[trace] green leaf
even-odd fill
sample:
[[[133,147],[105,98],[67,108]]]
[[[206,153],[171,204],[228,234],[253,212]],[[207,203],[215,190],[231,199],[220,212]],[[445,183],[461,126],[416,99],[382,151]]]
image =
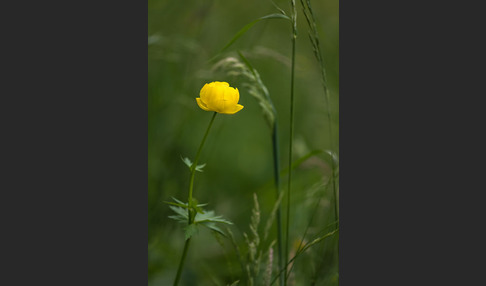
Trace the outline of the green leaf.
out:
[[[335,166],[339,166],[339,157],[337,153],[330,150],[325,150],[325,153],[329,155],[333,161],[333,162]]]
[[[209,222],[203,222],[200,224],[220,234],[224,237],[227,237],[226,233],[214,224],[215,223]]]
[[[180,223],[187,223],[187,219],[185,219],[178,215],[170,215],[172,216],[168,216],[168,217],[177,221]]]
[[[191,224],[186,227],[185,228],[185,238],[186,240],[190,238],[192,236],[197,233],[198,229],[196,224]]]
[[[214,212],[215,211],[207,211],[206,213],[202,214],[200,214],[198,213],[195,218],[195,223],[210,222],[224,223],[229,224],[233,224],[233,223],[225,219],[224,220],[222,216],[216,216]]]
[[[335,234],[335,233],[339,231],[339,229],[335,229],[335,230],[324,235],[320,237],[315,239],[311,242],[307,244],[304,245],[296,254],[294,258],[294,259],[304,252],[309,248],[314,245]]]
[[[188,206],[188,204],[183,202],[179,200],[174,197],[172,197],[173,200],[180,204],[184,204],[184,205]]]
[[[192,202],[190,203],[189,207],[194,210],[198,213],[204,214],[204,210],[200,207],[203,206],[208,205],[206,204],[198,204],[198,202],[196,198],[192,198]]]
[[[293,162],[292,163],[291,168],[292,170],[296,168],[302,164],[304,162],[310,158],[316,155],[325,152],[322,150],[314,150],[312,151],[298,159]],[[287,167],[281,171],[281,174],[284,175],[289,172],[289,168]]]
[[[219,53],[214,56],[210,61],[211,61],[228,48],[239,38],[247,32],[251,27],[257,23],[262,20],[269,19],[285,19],[289,21],[293,21],[287,16],[282,14],[278,14],[276,13],[274,14],[270,14],[257,19],[253,21],[246,25],[234,35],[232,39],[221,49]]]
[[[189,158],[180,156],[185,165],[188,166],[191,171],[192,171],[192,167],[193,163]],[[199,165],[196,166],[195,170],[201,172],[203,172],[203,169],[206,165],[206,163]]]
[[[203,208],[200,206],[205,206],[209,204],[197,204],[194,208],[198,214],[199,213],[204,214],[205,212]]]
[[[206,166],[206,163],[199,165],[196,166],[195,170],[200,172],[204,172],[203,171],[202,169]]]
[[[188,158],[187,157],[183,157],[181,156],[182,161],[189,167],[190,170],[192,166],[192,161]]]
[[[339,228],[325,235],[313,240],[313,241],[309,243],[304,245],[304,247],[300,248],[293,257],[289,260],[284,268],[280,269],[278,273],[274,277],[271,283],[272,286],[274,282],[275,282],[280,275],[285,269],[287,267],[303,253],[309,248],[316,244],[333,235],[337,232],[339,232]]]
[[[197,205],[197,206],[194,207],[194,209],[195,209],[197,213],[204,214],[205,213],[203,209]]]
[[[177,217],[179,217],[184,220],[188,220],[188,212],[184,209],[180,207],[170,206],[169,206],[177,215]]]
[[[230,285],[228,286],[237,286],[240,280],[238,280],[234,282]]]
[[[164,201],[164,203],[165,203],[176,206],[183,208],[187,208],[186,209],[188,208],[187,204],[183,204],[170,202]]]

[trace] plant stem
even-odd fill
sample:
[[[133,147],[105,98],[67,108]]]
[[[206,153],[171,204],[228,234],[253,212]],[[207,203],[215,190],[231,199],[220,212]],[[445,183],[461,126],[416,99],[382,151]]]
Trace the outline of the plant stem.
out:
[[[291,72],[291,77],[290,100],[290,128],[289,151],[289,166],[288,183],[287,206],[286,229],[286,238],[285,257],[285,261],[288,261],[289,243],[290,214],[291,191],[292,165],[292,153],[294,126],[294,84],[295,62],[295,49],[297,33],[297,26],[296,20],[297,16],[295,4],[295,0],[291,0],[292,12],[292,49]],[[287,266],[285,266],[284,275],[284,285],[287,285]]]
[[[185,242],[184,248],[182,256],[178,269],[177,273],[176,278],[173,285],[176,286],[178,285],[181,275],[182,271],[183,265],[184,264],[191,238],[188,238]]]
[[[325,104],[327,108],[327,118],[329,125],[329,137],[331,144],[331,151],[336,153],[335,143],[333,134],[331,117],[330,98],[329,92],[327,84],[326,71],[324,65],[324,60],[323,60],[319,42],[319,37],[317,31],[316,23],[310,0],[306,0],[305,4],[303,0],[300,0],[303,8],[304,16],[305,16],[311,33],[309,34],[311,43],[314,49],[314,54],[318,62],[320,68]],[[334,210],[335,220],[339,222],[339,210],[338,193],[336,183],[336,177],[335,175],[336,167],[334,162],[333,153],[331,153],[331,182],[333,190],[334,198]],[[336,228],[337,230],[339,227],[339,223]]]
[[[319,37],[317,31],[316,23],[310,0],[306,1],[307,6],[305,5],[303,0],[300,1],[303,7],[303,11],[310,29],[310,37],[311,43],[314,49],[314,54],[319,64],[320,68],[322,83],[324,94],[325,105],[327,106],[327,117],[329,125],[329,137],[331,144],[331,182],[333,190],[334,200],[334,215],[337,222],[336,229],[339,229],[339,205],[337,179],[335,174],[336,170],[336,165],[334,161],[334,157],[332,152],[337,152],[337,148],[335,146],[335,141],[333,138],[333,134],[331,116],[330,98],[329,91],[327,83],[326,72],[319,43]],[[337,242],[337,256],[339,260],[339,239]]]
[[[212,125],[217,114],[218,113],[214,112],[205,134],[202,140],[196,155],[194,162],[191,167],[191,173],[189,191],[188,206],[189,204],[188,213],[188,225],[192,225],[196,212],[192,210],[192,198],[194,179],[197,165],[200,154],[207,137],[210,129]],[[181,276],[182,270],[185,260],[189,246],[191,238],[189,237],[185,242],[183,253],[180,261],[175,280],[173,286],[177,286],[179,282]]]
[[[207,137],[210,129],[212,125],[217,114],[217,112],[214,112],[205,134],[202,140],[196,155],[194,162],[191,167],[191,174],[189,190],[189,199],[188,203],[191,204],[192,200],[193,186],[195,173],[200,154]]]
[[[335,230],[323,236],[313,240],[313,241],[307,244],[302,248],[298,250],[294,256],[286,263],[286,268],[297,258],[309,248],[316,244],[333,235],[337,232],[339,232],[339,229],[335,229]],[[278,273],[277,273],[275,277],[269,285],[273,285],[276,280],[283,271],[284,273],[284,269],[280,269]]]
[[[277,129],[278,131],[278,125],[276,120],[273,125],[272,136],[273,155],[274,163],[274,175],[277,201],[280,196],[280,180],[279,159],[279,153],[278,134]],[[277,222],[277,230],[278,238],[277,240],[278,244],[277,249],[278,247],[278,254],[279,260],[278,259],[279,269],[282,269],[284,265],[284,259],[282,255],[282,231],[281,212],[280,205],[277,210],[276,216]],[[280,285],[283,285],[284,279],[280,278]]]

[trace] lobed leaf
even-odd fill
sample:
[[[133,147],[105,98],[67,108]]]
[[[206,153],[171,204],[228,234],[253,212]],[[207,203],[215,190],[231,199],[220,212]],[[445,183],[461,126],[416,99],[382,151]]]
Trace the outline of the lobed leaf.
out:
[[[168,206],[177,214],[183,216],[185,216],[186,220],[188,218],[187,215],[188,215],[187,211],[182,208],[173,206]]]
[[[164,203],[165,203],[176,206],[183,208],[187,208],[186,209],[188,208],[187,204],[185,204],[170,202],[164,201]]]
[[[193,236],[198,231],[197,226],[196,224],[191,224],[187,226],[186,226],[184,230],[185,230],[185,240],[186,240]]]
[[[218,227],[212,222],[201,222],[201,226],[202,225],[220,234],[224,237],[227,237],[226,233]]]

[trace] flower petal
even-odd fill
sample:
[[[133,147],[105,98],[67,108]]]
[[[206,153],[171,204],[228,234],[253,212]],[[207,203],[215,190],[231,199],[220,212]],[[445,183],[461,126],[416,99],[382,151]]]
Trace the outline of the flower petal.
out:
[[[237,104],[230,109],[225,110],[225,112],[221,112],[219,113],[228,114],[234,114],[238,112],[239,111],[245,107],[239,104]]]
[[[201,109],[205,110],[206,111],[211,111],[202,100],[201,98],[196,98],[197,103]]]
[[[214,81],[216,82],[212,82],[212,84],[225,87],[229,87],[229,83],[225,82],[224,82]]]
[[[211,101],[207,104],[210,109],[212,109],[217,112],[222,113],[224,112],[227,107],[229,103],[225,100],[225,95],[228,89],[228,87],[224,85],[218,83],[214,83],[211,92],[212,93],[210,97]]]
[[[209,103],[209,98],[210,90],[212,89],[210,85],[206,83],[202,88],[200,91],[200,96],[201,100],[202,100],[207,103],[208,101]]]
[[[230,87],[225,89],[224,100],[225,100],[228,107],[233,110],[234,106],[238,103],[239,99],[239,93],[237,89]]]

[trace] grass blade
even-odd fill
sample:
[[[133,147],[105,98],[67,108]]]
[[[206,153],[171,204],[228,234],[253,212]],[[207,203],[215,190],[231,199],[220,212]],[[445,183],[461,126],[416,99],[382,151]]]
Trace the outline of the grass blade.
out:
[[[278,14],[276,13],[274,14],[270,14],[257,19],[251,22],[246,25],[234,35],[232,39],[211,59],[208,61],[210,62],[214,60],[217,56],[223,52],[228,48],[238,39],[246,33],[249,29],[262,20],[271,19],[285,19],[291,21],[291,19],[287,16],[282,14]]]

